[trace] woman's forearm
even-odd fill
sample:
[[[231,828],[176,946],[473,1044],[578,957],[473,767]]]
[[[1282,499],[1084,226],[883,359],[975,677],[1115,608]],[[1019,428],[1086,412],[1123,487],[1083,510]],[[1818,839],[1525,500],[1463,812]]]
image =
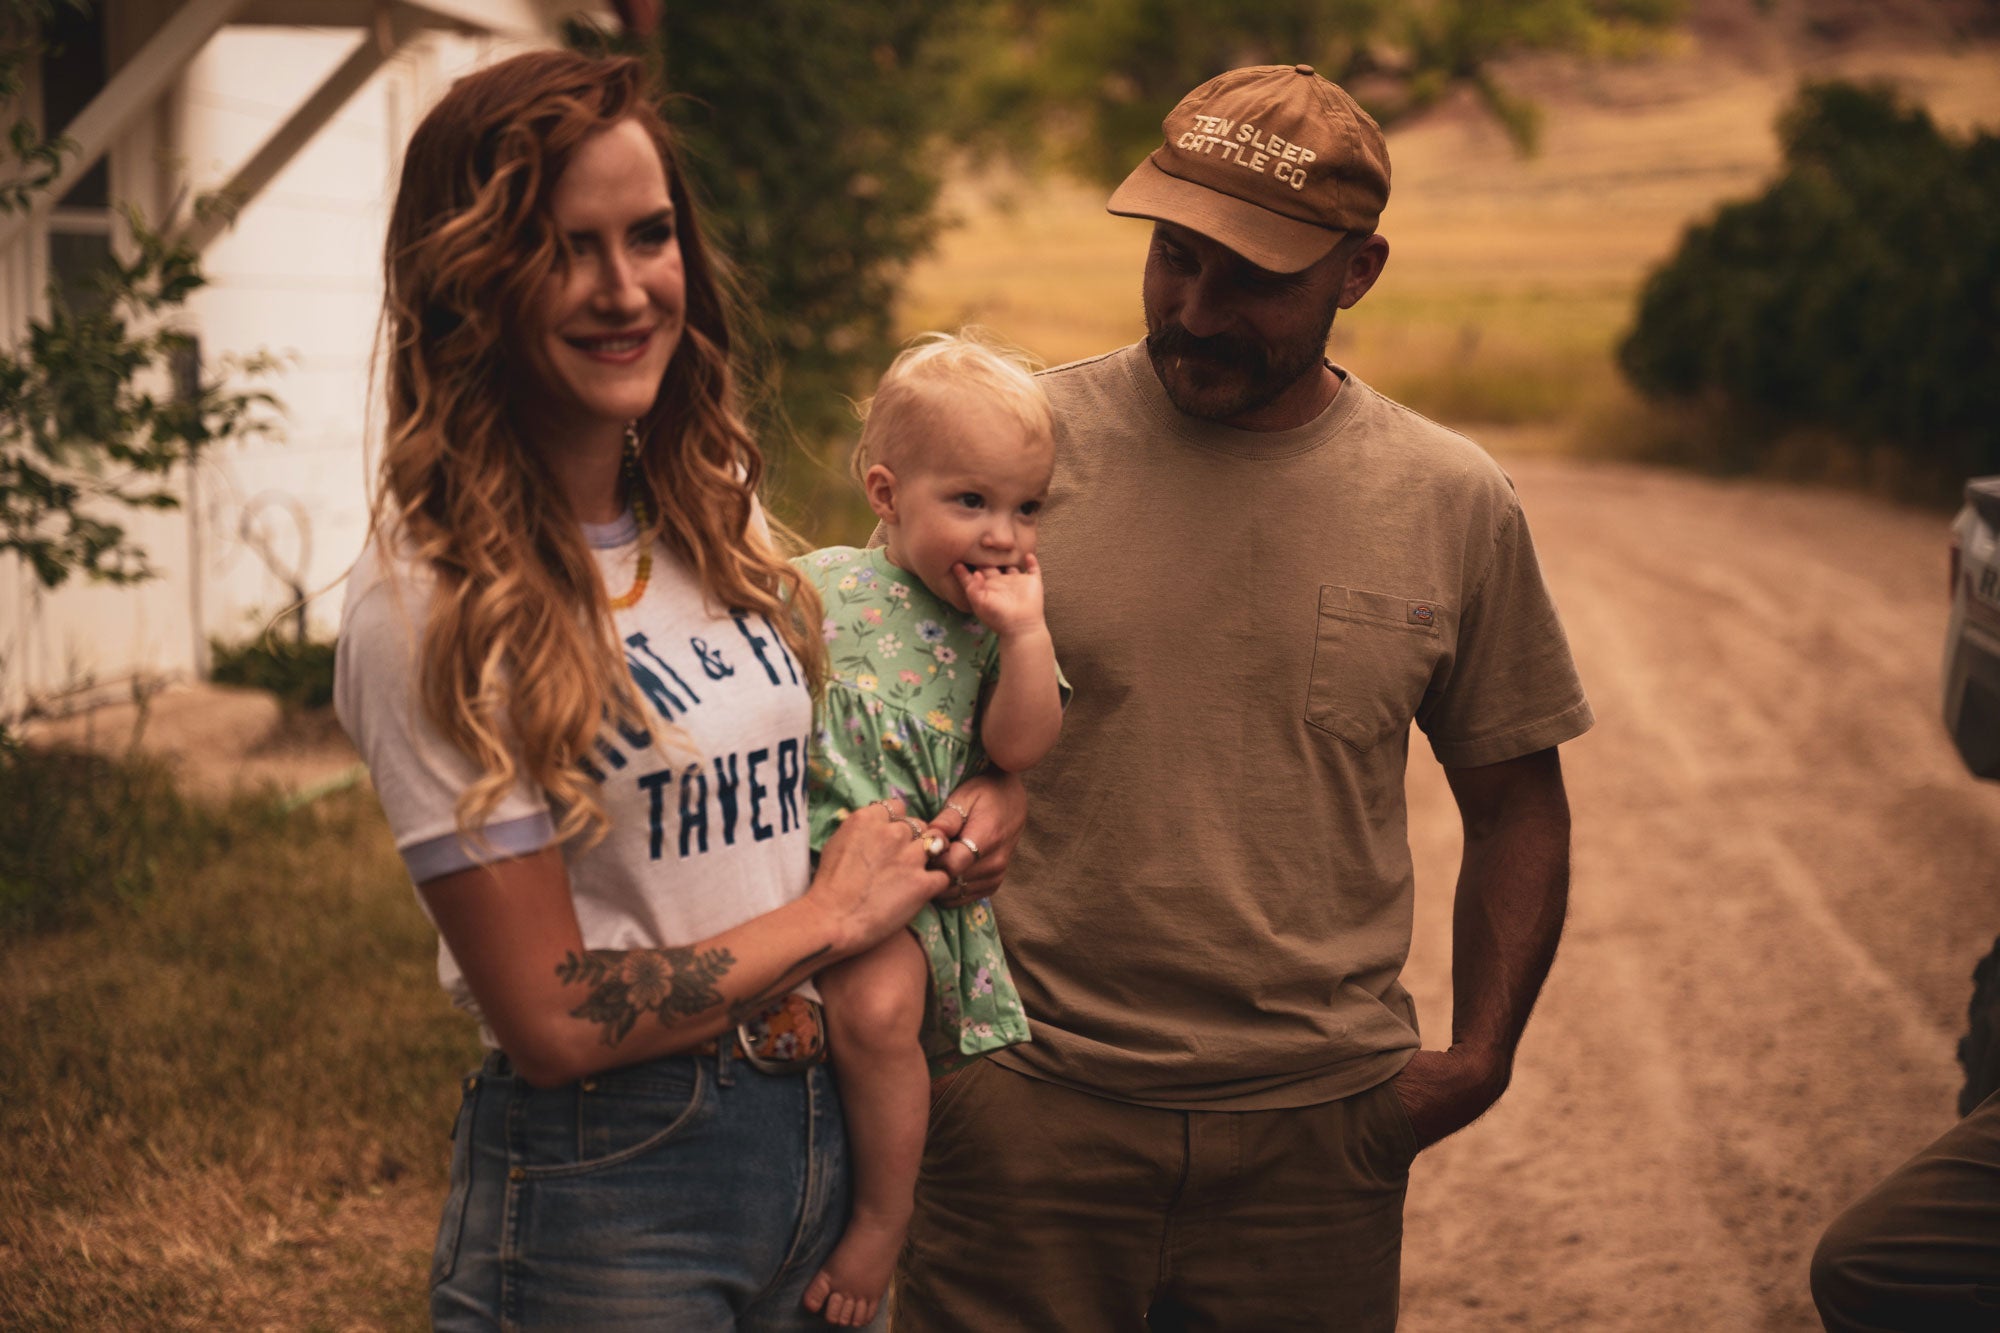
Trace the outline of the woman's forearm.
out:
[[[563,879],[560,899],[551,903],[544,880],[552,869],[561,875],[560,856],[547,851],[443,877],[423,885],[422,893],[485,1018],[522,1077],[539,1086],[556,1086],[599,1070],[690,1049],[725,1032],[769,1000],[782,994],[853,944],[840,938],[827,914],[803,898],[719,934],[691,944],[621,950],[585,949]]]
[[[554,848],[430,880],[420,891],[491,1028],[523,1077],[535,1085],[556,1086],[593,1072],[692,1048],[726,1031],[831,962],[861,950],[905,923],[922,902],[946,886],[943,873],[925,868],[923,845],[901,819],[883,813],[860,820],[828,842],[812,885],[803,897],[708,938],[687,944],[622,950],[590,950],[583,945],[561,856]]]

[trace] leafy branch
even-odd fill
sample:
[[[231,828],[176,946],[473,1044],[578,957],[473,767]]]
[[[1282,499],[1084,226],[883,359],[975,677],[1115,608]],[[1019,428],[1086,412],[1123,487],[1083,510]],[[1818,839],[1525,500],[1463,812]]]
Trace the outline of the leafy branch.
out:
[[[29,565],[45,588],[60,587],[73,572],[111,583],[136,583],[154,574],[145,554],[109,514],[112,508],[177,509],[181,499],[163,484],[165,473],[219,442],[271,434],[278,404],[270,393],[234,386],[231,375],[268,373],[277,363],[265,354],[222,362],[213,374],[199,371],[196,339],[169,319],[204,282],[194,253],[151,229],[130,209],[125,214],[136,254],[128,261],[113,257],[96,279],[98,299],[77,310],[56,299],[47,318],[30,321],[25,339],[0,359],[0,551],[12,552]]]
[[[0,105],[15,109],[6,131],[7,155],[16,170],[0,182],[0,213],[26,212],[36,195],[49,186],[59,174],[64,156],[74,150],[74,144],[59,136],[46,136],[35,122],[22,113],[26,88],[25,69],[48,49],[44,36],[57,8],[50,0],[5,0],[0,5]],[[80,13],[86,10],[81,0],[64,0],[64,8]]]
[[[167,473],[218,442],[271,434],[278,404],[268,392],[235,387],[230,376],[268,373],[277,364],[266,355],[227,359],[204,375],[195,338],[173,320],[204,281],[195,251],[148,226],[135,210],[126,209],[129,259],[113,254],[87,285],[87,298],[73,303],[52,290],[48,316],[28,321],[24,337],[0,354],[0,551],[17,555],[47,589],[61,586],[74,573],[113,584],[141,581],[155,572],[116,517],[121,510],[177,509],[180,498],[163,484]],[[5,131],[0,159],[0,214],[22,214],[57,177],[73,145],[60,136],[48,136],[23,111],[27,69],[48,51],[59,8],[72,16],[89,14],[82,0],[5,0],[0,5],[0,101],[17,110]]]
[[[950,115],[957,137],[974,150],[1036,165],[1053,164],[1106,184],[1115,183],[1158,144],[1160,119],[1189,89],[1232,66],[1305,61],[1347,89],[1385,126],[1422,111],[1461,86],[1473,91],[1523,151],[1533,151],[1541,122],[1536,105],[1505,90],[1495,70],[1511,57],[1532,52],[1564,52],[1594,59],[1643,48],[1674,24],[1685,0],[1270,0],[1249,7],[1232,0],[986,0],[956,50],[964,75],[953,83]]]

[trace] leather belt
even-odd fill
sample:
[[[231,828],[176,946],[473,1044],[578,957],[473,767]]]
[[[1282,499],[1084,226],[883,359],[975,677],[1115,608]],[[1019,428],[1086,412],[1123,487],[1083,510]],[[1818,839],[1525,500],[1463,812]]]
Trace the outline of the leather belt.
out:
[[[737,1024],[731,1038],[731,1054],[766,1074],[787,1074],[800,1072],[826,1060],[826,1038],[822,1007],[818,1002],[791,992],[749,1019]],[[694,1053],[713,1056],[719,1054],[721,1037],[700,1044]]]

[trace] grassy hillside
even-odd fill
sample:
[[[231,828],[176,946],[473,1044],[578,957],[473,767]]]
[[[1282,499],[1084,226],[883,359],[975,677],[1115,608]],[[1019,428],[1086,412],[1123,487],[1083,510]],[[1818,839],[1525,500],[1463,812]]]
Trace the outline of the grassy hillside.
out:
[[[1331,353],[1377,387],[1455,425],[1522,427],[1483,435],[1523,448],[1620,452],[1626,433],[1646,427],[1612,368],[1610,354],[1645,272],[1673,249],[1682,229],[1724,200],[1754,194],[1778,162],[1772,120],[1802,76],[1888,79],[1924,100],[1945,125],[2000,124],[2000,46],[1977,46],[1949,54],[1931,50],[1842,49],[1817,42],[1776,52],[1739,35],[1733,43],[1682,40],[1642,60],[1586,69],[1547,60],[1509,70],[1509,84],[1539,100],[1546,118],[1540,152],[1523,158],[1469,99],[1446,106],[1390,134],[1395,187],[1381,228],[1392,244],[1392,262],[1374,293],[1335,325]],[[1102,213],[1103,190],[1068,182],[1029,183],[981,178],[958,181],[951,200],[963,222],[913,274],[900,320],[907,331],[983,322],[1053,364],[1120,345],[1142,333],[1138,286],[1148,226]]]

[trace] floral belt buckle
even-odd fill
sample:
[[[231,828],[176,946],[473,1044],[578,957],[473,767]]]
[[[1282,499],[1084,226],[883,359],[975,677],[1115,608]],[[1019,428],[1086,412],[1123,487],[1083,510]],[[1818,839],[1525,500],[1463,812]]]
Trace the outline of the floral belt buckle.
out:
[[[736,1024],[736,1042],[739,1054],[750,1066],[766,1074],[783,1075],[801,1072],[826,1060],[826,1042],[821,1004],[793,992],[750,1019]]]

